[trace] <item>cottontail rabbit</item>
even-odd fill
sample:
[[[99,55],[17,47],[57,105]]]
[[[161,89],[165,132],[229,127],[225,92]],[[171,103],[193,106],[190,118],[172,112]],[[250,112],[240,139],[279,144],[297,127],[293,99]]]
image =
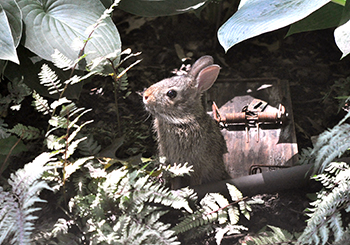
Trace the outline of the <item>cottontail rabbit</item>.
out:
[[[201,94],[210,88],[215,81],[219,73],[220,67],[213,63],[213,58],[210,56],[203,56],[195,62],[188,74],[165,79],[149,87],[143,94],[143,100],[146,110],[153,114],[154,118],[154,130],[156,130],[159,147],[159,154],[166,157],[166,161],[170,164],[177,163],[187,163],[193,166],[194,171],[188,179],[182,178],[171,181],[172,188],[176,189],[188,185],[192,186],[219,180],[231,178],[225,170],[223,159],[223,154],[227,152],[226,143],[216,123],[205,111],[201,102]]]

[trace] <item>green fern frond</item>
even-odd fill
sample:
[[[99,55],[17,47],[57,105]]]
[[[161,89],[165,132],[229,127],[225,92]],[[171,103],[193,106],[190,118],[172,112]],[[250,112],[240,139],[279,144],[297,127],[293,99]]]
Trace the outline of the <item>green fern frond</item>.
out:
[[[5,192],[0,186],[0,235],[1,233],[0,242],[1,245],[7,239],[12,237],[11,242],[13,244],[30,244],[32,231],[34,227],[33,221],[38,218],[32,213],[41,209],[32,207],[35,202],[46,202],[38,197],[41,190],[50,188],[45,181],[41,181],[40,179],[44,171],[46,171],[52,168],[44,165],[53,160],[53,155],[49,153],[42,153],[30,163],[26,164],[23,169],[19,169],[15,174],[12,174],[8,182],[11,187],[11,191]]]
[[[8,128],[8,124],[4,123],[4,121],[1,117],[0,119],[0,139],[4,139],[9,137],[11,135],[8,131],[7,126]]]
[[[68,159],[75,151],[79,143],[83,141],[84,140],[86,139],[84,138],[80,138],[82,139],[78,139],[70,142],[66,142],[67,145],[68,143],[68,147],[66,148],[65,155],[64,154],[65,159]]]
[[[25,126],[19,123],[20,124],[15,125],[12,129],[8,130],[8,132],[15,134],[21,138],[25,140],[31,140],[39,138],[41,135],[41,134],[40,130],[34,127],[30,126]]]
[[[316,143],[314,145],[313,149],[303,149],[299,161],[300,164],[314,164],[313,174],[320,173],[324,171],[328,164],[336,158],[342,156],[350,147],[350,124],[344,123],[350,116],[350,112],[348,112],[346,116],[333,128],[327,130],[318,136]]]
[[[74,76],[65,81],[64,83],[67,84],[73,85],[78,83],[83,80],[80,76],[74,75]]]
[[[54,127],[54,128],[47,132],[46,135],[50,134],[53,131],[59,128],[67,128],[68,126],[68,121],[65,117],[57,116],[53,116],[49,119],[48,123],[52,126]]]
[[[299,154],[298,155],[298,163],[302,165],[303,164],[314,164],[315,160],[315,156],[316,155],[312,154],[313,150],[311,147],[306,147],[308,148],[303,148]]]
[[[111,184],[114,185],[114,181],[117,180],[119,181],[117,187],[118,189],[114,191],[120,194],[116,196],[114,193],[114,198],[121,198],[120,201],[121,201],[120,206],[129,210],[137,210],[139,206],[145,203],[155,203],[174,208],[175,209],[179,209],[183,208],[189,212],[193,212],[189,206],[187,201],[180,191],[171,191],[159,183],[154,182],[150,180],[150,176],[146,175],[142,177],[138,177],[143,173],[140,171],[132,171],[130,174],[128,171],[121,169],[123,170],[114,171],[110,174],[108,176],[103,188],[109,192],[112,187]],[[118,190],[123,190],[119,193]],[[113,178],[112,182],[109,181]],[[127,196],[129,198],[123,198]]]
[[[64,137],[62,136],[56,136],[52,134],[51,134],[46,137],[46,144],[48,148],[48,149],[57,151],[62,149],[66,146]]]
[[[69,178],[69,176],[75,172],[77,170],[85,163],[90,160],[94,158],[92,157],[86,157],[84,158],[80,158],[77,160],[73,162],[68,164],[65,168],[65,178]]]
[[[230,204],[227,199],[220,194],[216,193],[208,193],[200,202],[201,208],[192,214],[185,217],[183,221],[176,225],[173,229],[177,234],[183,233],[195,228],[211,223],[218,222],[219,224],[223,224],[228,222],[233,225],[237,224],[239,217],[240,213],[237,207]]]
[[[85,110],[84,112],[77,117],[72,121],[70,123],[69,128],[71,128],[75,127],[76,129],[71,133],[67,139],[67,142],[70,144],[83,127],[87,125],[88,124],[93,122],[93,120],[87,121],[79,125],[76,124],[78,120],[81,116],[91,110]],[[84,140],[87,138],[85,137],[82,139]],[[78,139],[80,143],[80,141],[82,140]]]
[[[78,146],[79,153],[85,156],[97,155],[101,150],[101,144],[100,146],[96,140],[95,141],[91,134],[89,134],[85,140],[81,142],[80,143]]]
[[[25,97],[31,94],[31,89],[23,82],[24,80],[23,76],[21,79],[17,78],[7,84],[8,92],[10,93],[10,97],[13,103],[14,103],[17,105],[18,105],[22,102]]]
[[[52,55],[51,54],[53,64],[58,68],[65,70],[69,70],[70,69],[74,66],[74,62],[64,55],[59,51],[56,48],[54,52]]]
[[[124,244],[165,244],[178,245],[180,244],[177,240],[176,236],[174,236],[174,232],[170,229],[170,225],[167,225],[159,221],[159,218],[167,212],[152,210],[148,216],[144,216],[144,220],[136,220],[133,218],[122,216],[119,222],[125,225],[116,230],[115,226],[113,230],[117,231],[115,236],[117,239],[117,243]],[[127,222],[122,222],[125,218]]]
[[[34,100],[32,103],[32,106],[39,112],[43,113],[43,115],[50,114],[52,113],[52,110],[49,105],[47,100],[42,97],[35,91],[34,90],[32,95]]]
[[[73,85],[85,80],[90,77],[97,74],[99,72],[94,71],[90,71],[92,72],[89,72],[83,76],[79,76],[75,75],[69,79],[64,82],[66,84]]]
[[[53,109],[55,109],[60,106],[71,103],[71,100],[68,100],[68,99],[64,97],[59,99],[51,103],[50,107]]]
[[[222,238],[223,240],[224,235],[227,235],[240,234],[242,230],[247,230],[249,229],[241,225],[237,225],[227,224],[223,227],[217,227],[215,230],[216,234],[215,235],[215,239],[217,244],[221,244]]]
[[[226,184],[229,191],[230,196],[232,200],[232,201],[236,201],[238,202],[238,206],[241,213],[242,214],[243,214],[248,221],[250,218],[250,213],[252,210],[248,203],[242,200],[244,199],[242,193],[233,185],[228,183]],[[233,224],[232,221],[231,224]]]
[[[350,240],[350,226],[348,226],[345,231],[343,235],[340,240],[337,240],[339,241],[333,243],[332,245],[343,245],[347,244]],[[347,212],[349,212],[348,210]]]
[[[344,124],[334,127],[330,134],[324,133],[319,136],[319,142],[324,142],[322,143],[326,145],[321,146],[318,144],[315,145],[314,151],[315,153],[317,149],[317,155],[316,159],[315,166],[319,166],[322,168],[318,171],[323,172],[328,163],[329,163],[337,157],[340,157],[344,152],[350,148],[350,124]]]
[[[267,227],[271,229],[273,231],[269,231],[261,232],[262,234],[257,237],[250,237],[251,240],[246,242],[249,245],[259,245],[284,244],[295,244],[296,240],[296,237],[287,231],[275,226],[268,225]]]
[[[314,177],[316,180],[320,180],[324,187],[324,189],[317,193],[317,200],[309,204],[315,207],[308,210],[312,213],[308,214],[310,218],[307,222],[307,226],[298,241],[303,244],[310,244],[312,243],[325,245],[332,235],[335,242],[340,241],[343,237],[345,233],[345,228],[343,227],[341,213],[342,210],[349,211],[350,201],[350,167],[345,163],[339,163],[331,162],[323,173]]]
[[[79,125],[77,124],[79,119],[85,114],[92,110],[90,109],[78,108],[75,104],[65,98],[62,98],[54,103],[53,103],[55,108],[62,105],[62,108],[58,116],[53,116],[49,119],[49,123],[53,128],[46,133],[48,149],[52,149],[59,150],[66,146],[66,152],[65,157],[66,159],[73,154],[77,147],[79,143],[85,140],[85,138],[74,140],[81,129],[93,121],[87,121]],[[69,135],[60,136],[56,136],[51,133],[58,129],[70,129],[69,132],[70,131]]]
[[[350,116],[350,112],[348,112],[346,116],[334,127],[332,129],[328,130],[318,136],[316,143],[315,143],[313,151],[311,153],[311,157],[315,157],[315,169],[318,173],[322,173],[329,163],[335,159],[336,157],[340,157],[344,152],[350,148],[350,124],[344,123]]]
[[[62,92],[63,90],[61,81],[58,78],[55,72],[46,64],[44,64],[41,69],[41,71],[39,74],[40,84],[44,85],[44,86],[48,87],[48,90],[49,94],[53,94]]]
[[[184,197],[178,197],[158,183],[151,181],[150,177],[143,172],[134,170],[130,171],[123,167],[107,174],[105,178],[99,180],[103,182],[99,184],[95,194],[77,196],[72,199],[71,205],[81,217],[90,217],[92,221],[88,223],[88,228],[94,238],[92,240],[94,244],[104,244],[106,243],[119,244],[179,244],[173,230],[170,229],[170,225],[160,221],[160,218],[168,211],[160,210],[160,205],[179,208],[188,206],[187,202]],[[93,165],[89,164],[90,173],[95,172]],[[180,198],[184,204],[180,205],[178,199]],[[93,178],[95,174],[90,176]]]

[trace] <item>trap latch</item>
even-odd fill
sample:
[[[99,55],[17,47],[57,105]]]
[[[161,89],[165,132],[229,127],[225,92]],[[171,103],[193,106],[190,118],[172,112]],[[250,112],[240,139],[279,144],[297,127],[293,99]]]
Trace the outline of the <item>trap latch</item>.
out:
[[[281,125],[286,118],[287,114],[284,106],[280,103],[277,109],[275,110],[267,112],[265,110],[268,104],[267,102],[259,99],[253,99],[253,101],[248,105],[242,108],[241,112],[235,112],[231,113],[221,114],[215,102],[213,102],[212,109],[214,118],[222,127],[226,128],[230,125],[245,125],[246,137],[246,141],[249,142],[249,127],[254,126],[257,128],[257,136],[256,141],[259,142],[259,132],[261,124],[272,124]]]

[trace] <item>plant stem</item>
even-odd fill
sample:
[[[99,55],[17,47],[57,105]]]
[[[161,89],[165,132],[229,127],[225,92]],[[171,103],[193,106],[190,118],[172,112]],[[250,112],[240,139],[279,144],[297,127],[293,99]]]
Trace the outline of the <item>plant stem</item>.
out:
[[[114,97],[116,110],[117,122],[118,131],[117,134],[119,137],[121,134],[120,123],[119,110],[118,101],[118,97],[117,92],[118,94],[118,89],[119,79],[117,73],[117,67],[115,67],[113,61],[109,59],[108,60],[111,64],[111,66],[113,70],[114,71],[112,75],[114,92]]]

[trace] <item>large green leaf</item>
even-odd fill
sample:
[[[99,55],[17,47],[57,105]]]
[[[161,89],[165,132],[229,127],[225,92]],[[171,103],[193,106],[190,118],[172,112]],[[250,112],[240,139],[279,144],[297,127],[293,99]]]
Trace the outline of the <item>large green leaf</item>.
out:
[[[25,46],[34,53],[47,60],[52,61],[51,55],[53,54],[55,49],[57,49],[71,60],[77,60],[79,53],[79,48],[73,47],[77,43],[87,40],[91,31],[87,31],[87,28],[95,24],[102,14],[105,9],[101,2],[97,0],[17,0],[18,4],[23,14],[23,20],[25,24]],[[121,43],[119,34],[110,17],[108,17],[104,20],[104,24],[99,26],[94,32],[91,39],[88,42],[84,50],[87,55],[86,59],[88,63],[97,58],[108,56],[112,58],[110,54],[114,53],[114,56],[118,56],[121,50]],[[119,62],[119,57],[115,61],[115,63]]]
[[[125,11],[136,15],[150,17],[164,16],[180,14],[193,10],[195,10],[203,6],[203,5],[210,0],[174,0],[156,1],[134,0],[122,0],[119,4],[119,8]]]
[[[343,54],[341,58],[342,58],[349,54],[350,52],[350,1],[348,0],[346,3],[344,10],[342,15],[341,24],[334,32],[335,41],[338,47],[342,52]]]
[[[0,59],[9,60],[13,62],[18,64],[19,62],[16,51],[16,48],[18,45],[21,37],[22,29],[21,12],[18,6],[14,0],[2,0],[0,3]]]
[[[218,32],[218,38],[220,43],[226,51],[234,45],[242,41],[255,36],[284,27],[304,18],[321,7],[329,2],[331,0],[318,0],[314,1],[306,0],[249,0],[245,1],[242,1],[237,12],[227,21],[221,26]]]
[[[295,33],[310,31],[316,30],[325,29],[338,26],[342,17],[344,7],[340,5],[333,2],[330,2],[311,14],[305,18],[291,25],[291,26],[287,34],[287,36],[291,35]]]
[[[350,31],[349,33],[350,27],[350,20],[344,24],[340,26],[334,31],[335,41],[338,47],[342,52],[343,53],[342,58],[349,54],[350,52]]]

